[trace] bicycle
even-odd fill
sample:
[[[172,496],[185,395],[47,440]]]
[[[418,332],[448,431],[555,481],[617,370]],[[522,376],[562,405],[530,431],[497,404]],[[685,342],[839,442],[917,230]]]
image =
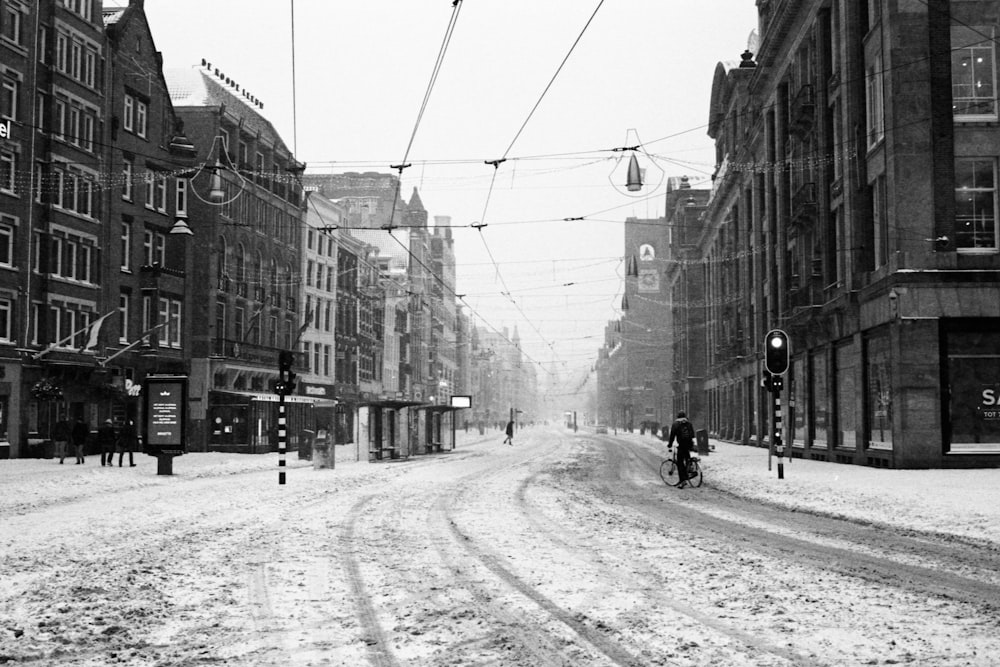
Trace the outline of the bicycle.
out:
[[[675,454],[671,448],[670,452],[671,456],[663,461],[660,466],[659,472],[662,479],[667,485],[676,487],[680,482],[679,472]],[[696,455],[692,453],[689,458],[687,473],[686,483],[695,487],[701,487],[703,480],[703,474],[700,465],[700,458]]]

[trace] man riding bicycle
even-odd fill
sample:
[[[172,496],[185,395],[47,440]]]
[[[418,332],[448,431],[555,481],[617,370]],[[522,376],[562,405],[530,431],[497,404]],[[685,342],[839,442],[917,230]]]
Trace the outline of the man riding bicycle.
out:
[[[668,439],[668,451],[672,450],[673,442],[677,441],[677,455],[676,459],[680,481],[676,488],[683,488],[686,482],[691,452],[694,446],[695,433],[692,423],[687,419],[684,410],[677,413],[677,419],[671,424]]]

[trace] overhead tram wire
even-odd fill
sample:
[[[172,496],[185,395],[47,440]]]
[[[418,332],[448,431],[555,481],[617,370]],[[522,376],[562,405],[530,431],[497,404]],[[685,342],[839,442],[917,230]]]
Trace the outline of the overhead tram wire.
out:
[[[401,178],[403,170],[410,165],[406,162],[421,121],[440,70],[449,44],[451,40],[461,7],[462,0],[453,0],[452,6],[453,11],[428,84],[405,154],[401,163],[392,167],[399,171],[400,177],[397,181],[396,190],[387,225],[384,227],[392,239],[404,249],[411,259],[415,261],[428,272],[428,274],[465,303],[464,298],[447,285],[444,280],[413,253],[411,249],[404,244],[392,233],[396,207],[400,196]],[[542,368],[542,363],[529,358],[532,362]],[[491,330],[503,336],[496,328],[490,325]],[[487,322],[480,315],[480,321]]]
[[[462,5],[462,0],[452,0],[452,11],[446,31],[437,55],[433,69],[405,151],[401,163],[390,166],[399,173],[396,184],[396,190],[386,228],[391,237],[394,226],[394,216],[400,196],[403,170],[412,165],[407,161],[424,114],[428,104],[455,29]]]
[[[499,165],[506,161],[511,151],[543,100],[597,14],[605,0],[600,0],[594,10],[533,106],[500,159],[484,161],[487,164],[491,164],[494,168],[484,203],[483,211],[476,227],[483,245],[494,265],[495,271],[510,301],[532,327],[541,340],[547,344],[551,350],[555,352],[554,344],[547,340],[532,320],[525,315],[519,305],[510,295],[510,291],[493,254],[482,232],[482,228],[486,226],[487,213],[491,196],[495,186]]]

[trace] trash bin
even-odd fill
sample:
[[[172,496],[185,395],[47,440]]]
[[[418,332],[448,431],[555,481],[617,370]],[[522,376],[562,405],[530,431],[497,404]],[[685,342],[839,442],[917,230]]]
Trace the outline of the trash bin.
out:
[[[709,455],[710,451],[707,432],[705,429],[700,429],[696,431],[696,439],[698,454],[701,456],[705,456]]]
[[[9,442],[3,441],[5,442],[0,442],[0,460],[5,460],[10,458],[11,450],[11,446]]]
[[[333,469],[335,466],[335,449],[327,438],[322,439],[316,439],[312,444],[312,464],[314,469]]]

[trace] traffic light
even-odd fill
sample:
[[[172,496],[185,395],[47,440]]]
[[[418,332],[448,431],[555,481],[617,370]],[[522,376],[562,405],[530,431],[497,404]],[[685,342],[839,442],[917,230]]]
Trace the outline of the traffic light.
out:
[[[783,374],[789,369],[790,347],[788,337],[784,331],[776,329],[770,331],[766,334],[764,343],[765,347],[765,367],[767,371],[775,375],[779,375]]]
[[[283,350],[279,352],[279,372],[284,373],[290,371],[294,361],[294,353],[291,351]]]
[[[284,389],[286,396],[294,393],[296,382],[295,382],[297,377],[295,373],[289,370],[287,373],[286,379],[284,383]]]

